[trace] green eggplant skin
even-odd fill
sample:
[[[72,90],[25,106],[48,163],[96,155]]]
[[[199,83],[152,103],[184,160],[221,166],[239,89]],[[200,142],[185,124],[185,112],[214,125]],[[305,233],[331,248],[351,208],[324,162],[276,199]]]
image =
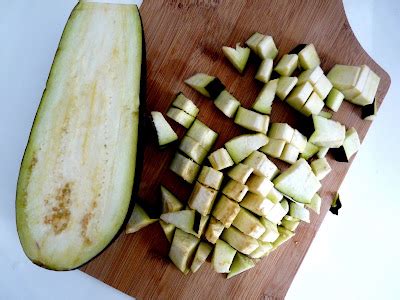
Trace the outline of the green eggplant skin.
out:
[[[136,5],[111,4],[88,2],[79,2],[72,11],[62,35],[32,128],[22,161],[17,185],[16,202],[16,225],[22,247],[26,255],[34,263],[50,270],[69,270],[77,268],[89,261],[107,247],[121,230],[131,204],[132,190],[137,190],[140,167],[141,148],[140,143],[142,133],[139,125],[142,121],[142,107],[146,77],[144,36],[139,11]]]

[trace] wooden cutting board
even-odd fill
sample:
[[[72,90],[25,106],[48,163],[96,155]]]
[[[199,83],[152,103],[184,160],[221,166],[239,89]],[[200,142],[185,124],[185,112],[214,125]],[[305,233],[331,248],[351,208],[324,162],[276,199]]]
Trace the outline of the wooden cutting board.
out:
[[[165,113],[177,92],[182,91],[201,108],[198,118],[220,134],[215,147],[219,147],[232,137],[245,132],[214,107],[212,101],[203,97],[184,85],[183,80],[197,72],[203,72],[219,77],[231,92],[247,107],[251,105],[262,86],[253,79],[256,71],[257,63],[253,61],[241,77],[223,56],[221,49],[223,45],[233,46],[238,42],[243,42],[255,31],[272,35],[279,49],[280,55],[286,53],[299,43],[314,43],[322,61],[322,67],[326,72],[336,63],[356,65],[366,64],[382,78],[377,96],[380,105],[390,85],[390,76],[370,58],[357,41],[348,23],[341,1],[271,0],[267,1],[223,0],[146,0],[140,9],[143,20],[147,54],[147,111],[156,110]],[[102,254],[82,268],[83,271],[128,294],[142,299],[280,299],[284,297],[330,205],[330,201],[342,182],[351,163],[337,163],[327,155],[333,170],[323,182],[321,193],[323,200],[321,215],[312,214],[310,224],[302,223],[293,238],[260,262],[251,270],[229,280],[213,271],[210,264],[205,264],[196,274],[182,275],[167,259],[169,245],[159,225],[154,224],[135,234],[126,235],[122,233]],[[159,186],[161,182],[173,191],[181,200],[186,201],[192,188],[167,169],[176,148],[172,147],[160,152],[151,142],[150,131],[146,131],[143,139],[144,147],[144,166],[138,195],[150,206],[159,206]],[[361,108],[345,102],[333,118],[350,127],[354,126],[363,140],[371,123],[360,118]],[[287,122],[296,128],[301,128],[304,119],[286,104],[276,99],[271,117],[271,122]],[[172,124],[182,138],[185,129],[176,124]],[[275,161],[281,169],[287,167],[283,162]]]

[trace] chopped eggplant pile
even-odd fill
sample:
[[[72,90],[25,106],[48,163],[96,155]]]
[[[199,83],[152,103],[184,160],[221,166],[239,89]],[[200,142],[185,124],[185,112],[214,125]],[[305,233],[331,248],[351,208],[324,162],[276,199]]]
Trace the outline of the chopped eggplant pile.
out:
[[[310,223],[314,220],[312,213],[320,214],[323,201],[319,193],[322,186],[321,180],[329,176],[334,166],[329,153],[339,162],[348,162],[360,147],[360,140],[355,127],[347,128],[335,119],[333,112],[337,112],[344,100],[362,106],[362,119],[372,120],[376,114],[376,93],[380,78],[367,66],[356,66],[336,65],[325,75],[316,49],[313,44],[302,44],[277,59],[279,51],[272,37],[255,32],[245,43],[244,48],[237,43],[235,49],[224,45],[221,51],[239,73],[244,73],[251,51],[261,59],[254,79],[264,84],[250,109],[244,107],[217,77],[203,73],[198,73],[185,80],[186,84],[204,96],[213,100],[216,107],[227,117],[232,119],[232,126],[239,125],[246,132],[227,141],[216,149],[213,147],[219,134],[198,119],[199,108],[182,93],[178,94],[166,114],[188,130],[181,140],[170,165],[171,171],[193,186],[186,206],[165,187],[161,187],[162,214],[159,222],[170,245],[169,257],[179,270],[185,274],[198,271],[210,255],[213,270],[231,278],[254,267],[258,261],[292,238],[301,222]],[[285,122],[270,122],[273,111],[273,103],[276,98],[296,110],[309,126],[309,130],[299,129]],[[161,113],[152,112],[160,147],[177,140],[176,135]],[[138,204],[127,227],[127,232],[132,232],[154,222]],[[336,215],[341,205],[338,195],[334,200],[330,209]],[[279,169],[275,159],[285,162],[286,167]]]

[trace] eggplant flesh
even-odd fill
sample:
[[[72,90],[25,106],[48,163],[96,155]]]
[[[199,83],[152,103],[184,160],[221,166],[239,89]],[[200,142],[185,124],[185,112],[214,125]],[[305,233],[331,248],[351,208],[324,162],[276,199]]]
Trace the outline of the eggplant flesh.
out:
[[[134,182],[137,152],[142,58],[142,26],[137,6],[86,2],[79,2],[72,12],[64,30],[36,116],[22,162],[17,186],[16,207],[17,230],[25,254],[36,264],[54,270],[67,270],[77,268],[101,252],[112,240],[123,224],[129,207]]]

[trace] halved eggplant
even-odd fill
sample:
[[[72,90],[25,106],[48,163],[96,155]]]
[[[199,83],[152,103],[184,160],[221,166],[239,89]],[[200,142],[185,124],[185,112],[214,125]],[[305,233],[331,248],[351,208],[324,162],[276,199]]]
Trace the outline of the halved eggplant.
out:
[[[19,174],[16,201],[16,220],[19,237],[25,254],[36,264],[54,270],[67,270],[76,268],[93,258],[107,246],[118,232],[125,219],[130,203],[135,174],[138,137],[139,112],[142,74],[142,57],[144,49],[140,15],[136,6],[99,3],[90,3],[85,1],[77,4],[68,20],[61,39],[32,129]]]

